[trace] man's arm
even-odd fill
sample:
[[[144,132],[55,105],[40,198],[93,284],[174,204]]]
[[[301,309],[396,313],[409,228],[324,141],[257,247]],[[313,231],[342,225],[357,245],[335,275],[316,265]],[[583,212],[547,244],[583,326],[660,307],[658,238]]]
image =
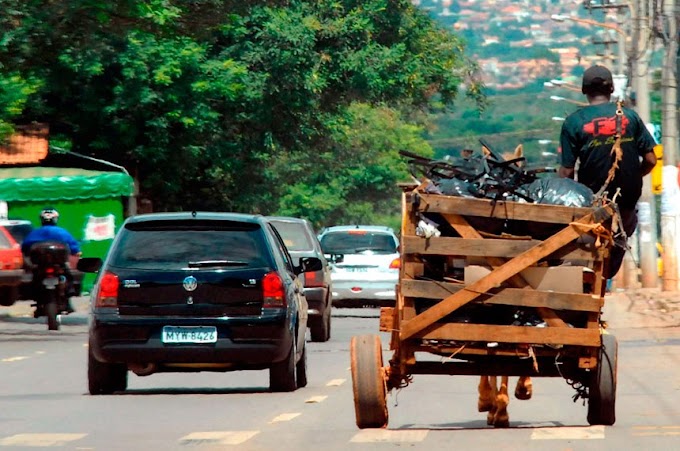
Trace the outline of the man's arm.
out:
[[[644,176],[650,173],[657,163],[657,159],[655,153],[652,151],[648,151],[643,157],[641,164],[641,171],[643,176]]]

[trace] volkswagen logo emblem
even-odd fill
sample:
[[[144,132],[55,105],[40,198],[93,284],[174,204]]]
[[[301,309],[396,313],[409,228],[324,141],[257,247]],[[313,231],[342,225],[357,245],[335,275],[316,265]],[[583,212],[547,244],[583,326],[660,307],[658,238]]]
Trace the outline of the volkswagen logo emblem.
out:
[[[196,289],[198,284],[196,278],[192,276],[187,276],[183,281],[183,286],[185,290],[190,292],[195,290]]]

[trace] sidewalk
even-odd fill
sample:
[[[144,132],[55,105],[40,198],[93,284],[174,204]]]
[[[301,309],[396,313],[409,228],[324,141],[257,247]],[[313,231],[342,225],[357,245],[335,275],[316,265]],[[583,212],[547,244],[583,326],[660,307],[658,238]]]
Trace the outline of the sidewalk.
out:
[[[659,328],[680,327],[680,292],[665,292],[658,288],[639,288],[620,291],[616,290],[605,297],[605,305],[603,309],[603,319],[608,322],[612,328]]]

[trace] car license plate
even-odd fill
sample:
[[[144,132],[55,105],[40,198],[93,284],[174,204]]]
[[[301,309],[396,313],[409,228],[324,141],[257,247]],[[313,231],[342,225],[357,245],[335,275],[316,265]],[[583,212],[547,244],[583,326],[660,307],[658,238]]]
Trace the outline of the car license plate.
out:
[[[368,268],[364,267],[348,267],[344,269],[349,272],[368,272]]]
[[[162,330],[162,342],[171,344],[176,343],[215,343],[217,340],[217,334],[216,327],[208,326],[191,327],[169,326],[164,326]]]

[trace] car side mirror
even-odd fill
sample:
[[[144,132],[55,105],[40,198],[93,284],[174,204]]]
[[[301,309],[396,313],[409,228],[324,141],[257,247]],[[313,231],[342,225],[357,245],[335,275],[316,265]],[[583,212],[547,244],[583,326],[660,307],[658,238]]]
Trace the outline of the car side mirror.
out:
[[[102,260],[97,257],[88,257],[86,258],[80,258],[78,262],[76,267],[78,271],[89,273],[94,273],[98,272],[102,265]]]
[[[319,271],[323,269],[322,263],[320,259],[316,257],[308,257],[300,259],[300,265],[296,269],[296,273],[298,274],[306,272],[310,272]]]

